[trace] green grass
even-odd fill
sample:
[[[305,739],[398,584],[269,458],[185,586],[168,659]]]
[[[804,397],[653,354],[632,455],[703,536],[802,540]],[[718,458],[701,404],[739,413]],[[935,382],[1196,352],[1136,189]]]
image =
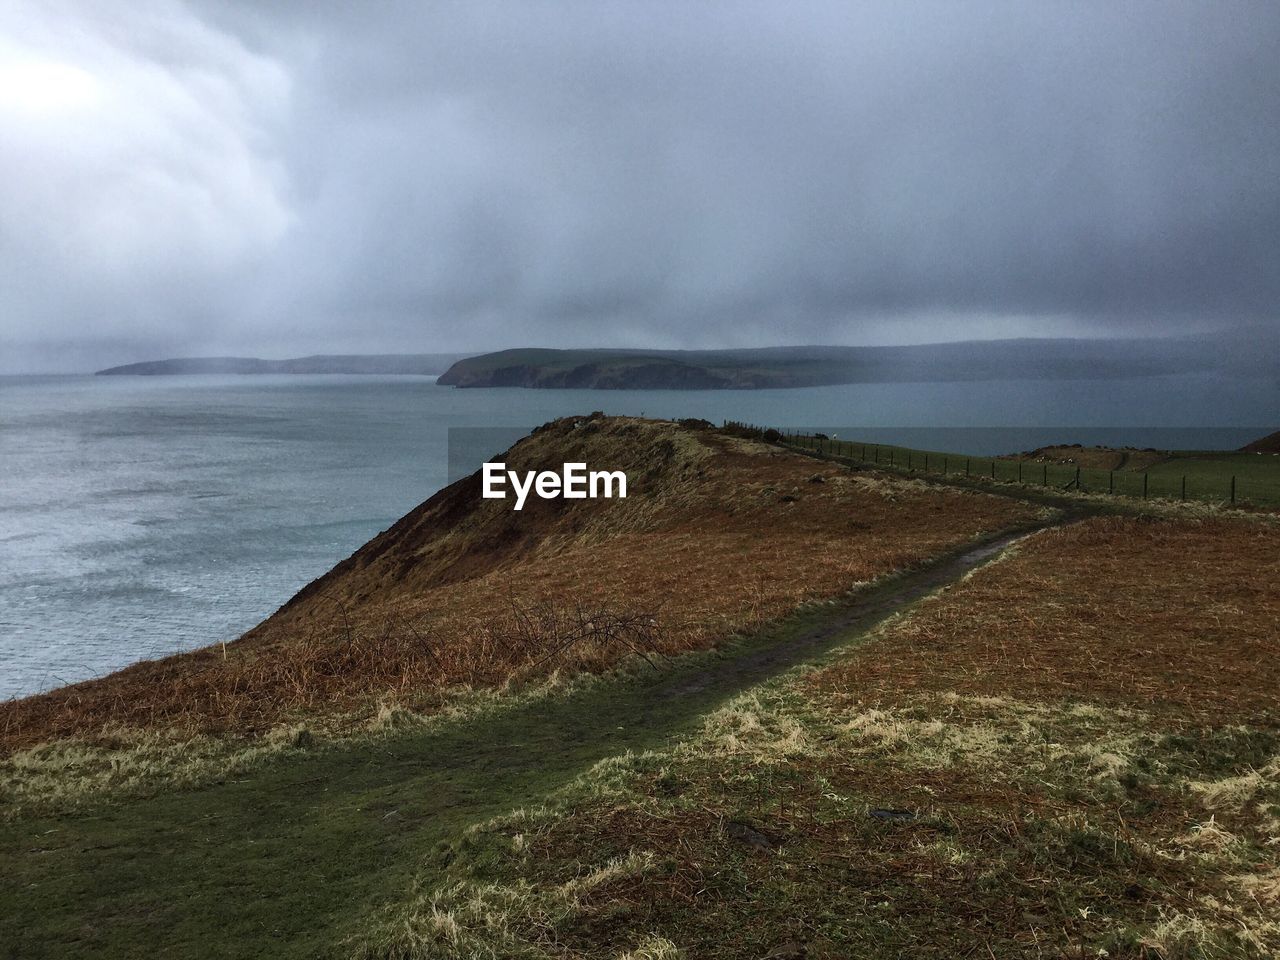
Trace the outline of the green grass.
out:
[[[653,744],[682,718],[671,708],[651,727],[635,727],[635,692],[624,687],[605,696],[590,690],[554,703],[536,703],[473,722],[458,722],[442,730],[344,746],[281,761],[239,780],[107,805],[65,817],[25,818],[0,826],[0,857],[6,864],[0,938],[14,957],[104,956],[309,957],[327,953],[363,913],[405,895],[416,864],[471,823],[539,797],[611,750]]]
[[[1254,811],[1206,800],[1189,785],[1235,775],[1276,754],[1275,732],[1197,729],[1167,736],[1143,713],[1077,704],[925,695],[891,710],[833,710],[814,698],[800,673],[756,688],[707,718],[701,729],[670,747],[596,766],[558,794],[551,805],[499,818],[457,839],[445,857],[450,865],[373,924],[364,940],[366,957],[619,957],[632,950],[670,958],[807,957],[1104,956],[1139,958],[1262,958],[1280,934],[1265,905],[1244,894],[1247,874],[1265,877],[1275,859]],[[1277,797],[1274,785],[1260,780],[1249,795],[1265,804]],[[902,821],[878,819],[870,811],[889,807],[910,812]]]
[[[0,859],[6,863],[0,918],[0,940],[15,958],[93,956],[306,957],[327,954],[365,912],[405,896],[417,864],[471,823],[538,798],[610,751],[653,745],[708,702],[703,698],[657,705],[651,724],[636,724],[642,685],[621,684],[497,713],[478,722],[459,721],[444,729],[327,749],[313,755],[285,759],[233,781],[90,808],[71,816],[24,818],[0,826]]]
[[[1231,501],[1231,482],[1234,475],[1236,504],[1249,503],[1265,507],[1280,506],[1280,456],[1224,451],[1169,451],[1168,458],[1145,471],[1080,469],[1078,473],[1081,492],[1110,493],[1124,497],[1183,500],[1183,480],[1185,476],[1185,500],[1220,503]],[[855,440],[818,440],[805,436],[787,438],[787,443],[848,459],[938,476],[967,477],[1056,489],[1074,489],[1077,473],[1075,466],[985,457],[881,444],[865,444]]]
[[[1238,499],[1269,505],[1280,504],[1280,456],[1237,452],[1173,452],[1169,460],[1152,466],[1149,471],[1153,482],[1158,478],[1163,485],[1179,484],[1182,476],[1187,478],[1189,496],[1195,491],[1202,491],[1205,496],[1223,495],[1224,491],[1229,491],[1231,478],[1235,476]]]
[[[434,726],[284,755],[277,761],[192,790],[158,786],[155,794],[86,805],[64,814],[19,814],[0,823],[0,957],[309,957],[344,953],[336,945],[364,929],[369,917],[407,897],[415,884],[429,883],[449,862],[441,853],[470,826],[518,807],[538,803],[603,757],[656,747],[695,728],[701,717],[735,694],[799,659],[848,641],[849,636],[831,628],[834,607],[823,605],[799,612],[773,628],[714,653],[686,656],[658,673],[650,670],[576,687],[563,696],[538,697]],[[891,579],[859,595],[869,618],[886,615],[904,590],[904,581]],[[927,575],[910,581],[912,591],[933,589]]]

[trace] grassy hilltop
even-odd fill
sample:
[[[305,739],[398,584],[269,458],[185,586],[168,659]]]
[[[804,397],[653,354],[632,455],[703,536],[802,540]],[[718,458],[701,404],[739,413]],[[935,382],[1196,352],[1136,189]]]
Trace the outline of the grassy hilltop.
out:
[[[480,497],[476,475],[439,492],[238,640],[1,706],[0,942],[15,956],[695,958],[964,956],[1271,957],[1280,945],[1280,526],[1271,514],[1087,496],[950,475],[917,475],[807,455],[745,429],[596,416],[551,422],[506,453],[513,470],[577,461],[629,472],[628,500],[530,502],[522,512]]]
[[[630,495],[626,500],[530,500],[518,514],[508,501],[482,499],[478,473],[447,487],[298,594],[273,616],[235,642],[144,664],[4,707],[0,741],[19,746],[50,735],[77,736],[105,729],[183,728],[195,732],[258,732],[301,711],[375,713],[381,701],[434,703],[440,691],[457,686],[490,688],[557,670],[604,669],[634,653],[660,657],[708,647],[743,628],[786,613],[804,602],[831,597],[1035,514],[1017,502],[873,476],[856,476],[791,453],[707,429],[632,418],[564,419],[540,428],[504,456],[508,469],[520,471],[577,460],[627,471]]]
[[[1262,509],[1280,508],[1280,453],[1264,449],[1276,442],[1270,437],[1251,443],[1238,451],[1210,450],[1162,450],[1065,444],[997,456],[972,456],[961,453],[862,442],[858,440],[789,434],[785,438],[790,445],[837,458],[843,462],[906,470],[909,474],[953,480],[985,479],[998,483],[1130,498],[1201,502]]]

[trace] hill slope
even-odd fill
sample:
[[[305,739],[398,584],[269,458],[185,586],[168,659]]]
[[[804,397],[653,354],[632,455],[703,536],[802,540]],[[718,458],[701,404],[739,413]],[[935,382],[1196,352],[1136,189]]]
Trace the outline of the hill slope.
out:
[[[848,469],[695,425],[627,418],[566,418],[540,428],[505,454],[509,469],[556,469],[567,461],[629,474],[626,500],[532,500],[518,513],[504,500],[482,499],[478,472],[439,492],[290,600],[282,609],[235,643],[137,665],[116,674],[0,706],[0,730],[10,747],[63,736],[94,736],[108,728],[254,733],[301,714],[376,711],[380,700],[439,705],[441,691],[458,687],[491,688],[554,671],[602,670],[630,656],[662,657],[714,645],[736,631],[930,558],[975,537],[1036,515],[1034,508],[1008,500]]]
[[[263,956],[595,958],[933,956],[1265,957],[1280,949],[1277,824],[1280,799],[1276,637],[1280,598],[1276,525],[1201,511],[1085,520],[1008,545],[1010,534],[856,594],[762,625],[804,600],[821,600],[1036,511],[1013,502],[810,459],[703,425],[589,417],[552,422],[507,452],[509,464],[548,467],[570,458],[635,472],[627,501],[536,501],[526,512],[475,498],[475,476],[442,491],[307,589],[242,641],[0,707],[4,747],[75,735],[0,759],[0,940],[22,957]],[[721,651],[605,680],[486,698],[489,708],[427,718],[399,708],[439,706],[459,686],[517,691],[519,678],[714,645],[737,631],[748,636]],[[382,702],[357,734],[333,737],[317,713]],[[255,733],[284,720],[262,740],[181,736],[193,730]]]
[[[1096,518],[1040,534],[810,671],[799,671],[749,691],[706,717],[702,728],[668,748],[622,755],[588,772],[545,805],[531,805],[469,832],[421,872],[404,903],[373,927],[362,956],[678,957],[871,958],[963,957],[1259,958],[1280,956],[1280,747],[1276,618],[1280,610],[1280,534],[1274,526],[1239,521]]]
[[[1252,442],[1241,448],[1241,452],[1260,453],[1280,453],[1280,430]]]

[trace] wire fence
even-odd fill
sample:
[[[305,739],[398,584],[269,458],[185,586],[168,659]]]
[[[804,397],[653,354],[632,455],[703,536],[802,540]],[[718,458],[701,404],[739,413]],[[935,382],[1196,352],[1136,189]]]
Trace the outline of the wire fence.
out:
[[[1240,506],[1280,507],[1280,458],[1267,454],[1255,456],[1230,452],[1170,456],[1143,469],[1097,469],[1070,462],[1012,457],[980,457],[839,439],[821,434],[785,431],[726,421],[726,426],[829,457],[909,472],[1017,484],[1059,491],[1114,495],[1142,499],[1209,502]]]

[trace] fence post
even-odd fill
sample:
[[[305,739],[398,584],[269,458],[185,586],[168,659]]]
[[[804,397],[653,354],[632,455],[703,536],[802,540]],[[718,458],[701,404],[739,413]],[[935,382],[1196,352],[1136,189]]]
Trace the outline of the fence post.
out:
[[[996,476],[996,461],[992,458],[990,465],[990,475],[992,480],[994,480]]]
[[[1230,501],[1233,506],[1236,501],[1236,476],[1232,474],[1230,488]]]
[[[926,452],[924,462],[924,472],[927,474],[929,471],[929,457]]]
[[[1018,482],[1021,484],[1023,481],[1023,463],[1020,459],[1018,462]]]
[[[1184,474],[1181,479],[1181,500],[1184,501],[1186,500],[1186,477]]]
[[[1076,492],[1081,492],[1080,476],[1081,470],[1079,466],[1077,466],[1075,472],[1075,476],[1074,480]]]
[[[1109,494],[1114,494],[1114,470],[1109,471]]]
[[[1147,499],[1148,493],[1148,482],[1149,474],[1146,472],[1144,472],[1143,477],[1143,492],[1142,496],[1144,500]]]

